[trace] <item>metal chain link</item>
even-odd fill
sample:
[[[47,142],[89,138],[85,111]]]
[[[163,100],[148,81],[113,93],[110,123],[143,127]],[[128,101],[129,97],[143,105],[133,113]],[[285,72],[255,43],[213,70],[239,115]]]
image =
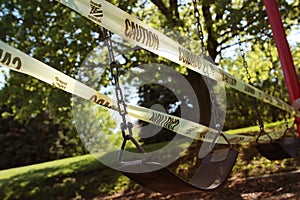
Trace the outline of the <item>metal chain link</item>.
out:
[[[242,47],[242,43],[240,34],[241,33],[237,32],[237,36],[239,49],[241,56],[243,64],[243,66],[246,72],[246,77],[250,85],[254,85],[253,84],[251,80],[251,75],[249,71],[249,69],[248,62],[246,60],[244,48]],[[258,125],[260,129],[261,133],[264,132],[264,125],[260,112],[258,108],[258,102],[256,98],[254,98],[254,105],[258,120]],[[238,27],[237,26],[236,31],[239,31]]]
[[[267,30],[266,22],[264,23],[263,24],[263,28],[265,36],[267,36],[265,43],[267,44],[267,48],[266,55],[270,60],[271,64],[270,71],[273,71],[275,80],[273,86],[274,84],[274,90],[272,94],[270,95],[275,96],[277,96],[278,97],[281,92],[279,85],[279,75],[277,71],[278,64],[275,61],[272,54],[271,42],[271,38],[268,37]],[[284,114],[283,116],[285,124],[286,129],[290,128],[289,127],[289,124],[286,115]],[[290,119],[290,117],[289,113],[286,114],[288,115]]]
[[[246,72],[246,77],[248,81],[249,84],[252,84],[251,77],[251,75],[249,71],[249,68],[248,64],[246,60],[244,48],[242,47],[242,43],[240,34],[237,34],[238,43],[239,49],[243,64],[243,66]]]
[[[271,64],[271,66],[269,70],[274,72],[274,76],[275,80],[273,86],[274,84],[274,90],[272,94],[270,95],[274,96],[278,96],[280,93],[280,88],[278,87],[279,81],[279,76],[276,69],[277,65],[274,59],[273,58],[271,50],[271,42],[270,40],[272,39],[266,39],[267,46],[267,50],[266,55],[270,60]],[[286,128],[288,128],[288,123],[286,115],[283,115],[283,116],[285,123]]]
[[[212,108],[212,113],[215,126],[215,127],[219,132],[220,133],[221,126],[218,121],[219,121],[219,113],[217,107],[218,107],[215,94],[214,89],[212,85],[212,82],[210,78],[207,78],[207,84],[209,89],[210,95],[211,104]],[[203,69],[204,75],[207,75],[205,76],[209,77],[209,69],[208,65],[205,65]]]
[[[202,26],[200,20],[200,13],[197,7],[197,0],[193,0],[194,14],[195,17],[197,21],[197,23],[196,23],[198,35],[201,43],[202,53],[202,55],[206,55],[206,49],[204,43],[204,36]]]
[[[120,124],[123,140],[121,147],[121,149],[118,156],[118,160],[121,164],[122,160],[122,157],[126,144],[128,140],[132,141],[137,148],[141,153],[143,153],[144,158],[144,162],[146,159],[146,155],[144,150],[138,143],[133,136],[132,130],[133,126],[132,122],[127,122],[127,121],[126,117],[128,113],[127,110],[127,105],[124,98],[123,92],[120,86],[119,79],[119,71],[118,64],[115,60],[113,49],[113,46],[111,36],[111,32],[103,28],[102,30],[104,38],[105,38],[104,42],[108,50],[108,54],[110,63],[110,69],[111,75],[113,79],[113,83],[115,86],[115,92],[117,101],[117,105],[119,114],[122,118],[122,122]],[[126,131],[128,131],[128,134],[126,134]]]
[[[277,92],[277,94],[280,94],[280,88],[278,86],[279,80],[279,76],[277,72],[277,65],[274,59],[273,58],[271,50],[271,43],[270,39],[267,39],[266,44],[267,42],[267,50],[266,54],[267,56],[270,60],[271,64],[270,71],[273,71],[274,73],[275,82],[274,83],[274,88],[273,95],[271,96],[275,96],[275,92]]]
[[[214,90],[212,83],[213,84],[210,78],[207,78],[207,84],[209,89],[211,102],[211,106],[214,123],[216,130],[217,128],[218,134],[214,139],[212,143],[213,144],[215,143],[219,136],[220,137],[222,134],[221,125],[219,122],[219,113],[217,107],[218,107]],[[208,60],[208,56],[206,54],[207,50],[204,44],[204,38],[203,29],[200,20],[200,13],[197,6],[197,0],[191,0],[193,1],[194,11],[194,15],[197,21],[197,24],[196,22],[198,36],[200,40],[201,44],[202,52],[201,52],[203,57],[207,60],[215,64],[213,60],[209,58]],[[208,65],[205,65],[203,71],[205,76],[209,77],[209,69]],[[229,145],[231,145],[230,143],[224,135],[222,136],[226,138],[224,139],[227,140]]]

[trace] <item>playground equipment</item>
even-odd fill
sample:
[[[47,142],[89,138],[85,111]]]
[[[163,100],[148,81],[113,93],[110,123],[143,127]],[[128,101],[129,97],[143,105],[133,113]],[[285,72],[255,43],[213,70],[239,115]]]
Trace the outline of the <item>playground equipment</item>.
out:
[[[299,139],[297,135],[287,124],[285,130],[283,134],[279,139],[274,140],[269,136],[270,135],[263,130],[265,129],[261,129],[256,141],[256,147],[259,152],[265,157],[270,160],[280,160],[288,158],[295,158],[298,156],[299,146]],[[259,142],[259,138],[263,135],[267,135],[271,141],[267,142],[263,142],[263,143]],[[290,134],[290,136],[287,135]]]
[[[215,189],[225,182],[232,169],[237,157],[237,151],[234,150],[231,144],[245,142],[257,142],[258,149],[262,154],[270,159],[280,159],[296,156],[299,143],[298,139],[294,134],[291,140],[285,136],[292,131],[288,126],[282,137],[273,141],[274,134],[265,134],[263,129],[257,138],[251,136],[226,134],[219,130],[218,119],[214,122],[215,129],[210,129],[202,125],[180,118],[142,107],[127,105],[124,100],[122,90],[118,82],[118,63],[115,62],[111,45],[110,32],[105,32],[108,36],[107,45],[109,52],[111,72],[116,89],[117,101],[113,100],[108,97],[46,65],[5,44],[0,41],[0,51],[4,58],[0,59],[2,64],[13,70],[30,75],[50,84],[54,85],[61,89],[111,109],[117,110],[122,118],[121,129],[123,138],[123,142],[119,153],[118,160],[120,164],[119,170],[127,176],[138,183],[155,191],[166,193],[195,191],[199,189],[204,190],[210,190]],[[203,50],[203,56],[199,56],[184,48],[174,41],[107,2],[103,0],[98,0],[97,2],[85,0],[76,0],[72,1],[62,0],[59,2],[78,12],[92,21],[119,35],[133,44],[138,45],[154,53],[197,72],[213,80],[222,82],[231,87],[239,91],[277,107],[296,116],[300,117],[300,112],[295,109],[281,100],[264,93],[251,85],[239,80],[228,73],[218,68],[208,60],[204,59],[205,55]],[[147,154],[132,136],[132,124],[128,123],[126,119],[126,115],[130,115],[144,121],[161,126],[179,134],[209,143],[213,147],[216,143],[225,144],[227,148],[215,151],[212,147],[210,153],[198,158],[202,160],[197,170],[189,180],[184,180],[172,172],[165,166],[158,162],[152,162],[147,160]],[[122,161],[123,153],[127,141],[131,141],[142,154],[143,158],[138,160],[130,161]],[[154,113],[169,118],[177,120],[180,126],[172,127],[154,121],[149,117],[149,113]],[[148,38],[138,39],[132,35],[136,33],[129,27],[133,24],[136,24],[148,33],[146,37],[152,37],[151,42],[147,42]],[[203,37],[202,28],[198,17],[197,21],[198,33],[203,44]],[[209,131],[214,135],[213,139],[206,138],[205,134]],[[193,59],[188,63],[184,57],[188,53]],[[134,173],[135,169],[138,171],[145,168],[147,172],[138,173]],[[279,158],[273,155],[274,151],[279,152]],[[195,6],[195,13],[197,13],[196,6],[197,1],[193,1]],[[205,68],[212,69],[210,74]],[[210,95],[213,100],[214,97],[213,91]],[[91,12],[91,6],[96,14]],[[125,28],[124,32],[119,31]],[[199,12],[195,16],[199,16]]]

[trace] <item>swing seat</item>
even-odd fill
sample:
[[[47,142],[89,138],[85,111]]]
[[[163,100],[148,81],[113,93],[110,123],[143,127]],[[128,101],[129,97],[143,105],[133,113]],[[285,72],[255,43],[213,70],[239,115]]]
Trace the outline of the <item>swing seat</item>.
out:
[[[212,190],[216,189],[222,185],[227,179],[229,176],[236,161],[238,154],[238,152],[233,149],[222,149],[220,150],[216,150],[210,153],[205,157],[203,159],[200,166],[197,171],[194,175],[190,180],[189,183],[193,185],[202,190]]]
[[[256,147],[260,154],[265,157],[269,160],[282,160],[286,158],[294,158],[298,156],[299,143],[299,139],[294,137],[284,137],[286,138],[282,138],[269,142],[271,143],[260,143],[256,145]]]
[[[278,142],[283,148],[291,157],[291,158],[295,158],[298,157],[299,147],[299,138],[297,137],[287,137],[280,139]]]
[[[185,181],[163,166],[157,162],[143,162],[141,159],[140,162],[132,161],[126,162],[126,164],[121,166],[119,169],[126,176],[135,182],[144,187],[156,192],[165,193],[173,193],[191,191],[195,191],[198,189],[188,184]],[[147,172],[142,172],[145,170]],[[143,171],[140,173],[138,172]],[[132,171],[137,171],[135,172]]]
[[[125,162],[121,165],[119,169],[121,172],[132,180],[144,187],[157,192],[164,193],[176,193],[189,192],[203,190],[212,190],[217,188],[225,182],[230,174],[235,163],[237,158],[238,152],[232,149],[220,149],[222,150],[217,150],[210,153],[205,157],[203,158],[199,167],[193,177],[187,182],[159,163],[157,162],[145,162],[141,160],[137,161],[129,161]]]

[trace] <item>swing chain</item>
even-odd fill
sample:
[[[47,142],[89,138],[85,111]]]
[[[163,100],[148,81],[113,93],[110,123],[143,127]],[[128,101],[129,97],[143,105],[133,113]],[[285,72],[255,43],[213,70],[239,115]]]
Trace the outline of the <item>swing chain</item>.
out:
[[[240,34],[237,34],[238,44],[239,49],[243,64],[243,66],[246,72],[246,77],[250,85],[251,84],[252,86],[250,71],[249,73],[249,68],[248,64],[246,60],[244,48],[242,47],[242,43]]]
[[[287,129],[289,128],[289,124],[285,116],[284,117],[286,130]]]
[[[250,85],[254,85],[253,84],[251,80],[251,75],[249,71],[249,67],[245,56],[245,52],[243,47],[242,46],[241,35],[240,37],[239,31],[237,34],[237,35],[239,51],[242,59],[244,70],[245,68],[246,73],[246,77]],[[254,99],[255,110],[258,118],[258,125],[260,129],[260,133],[264,132],[264,125],[263,121],[261,117],[261,115],[258,109],[258,103],[257,99]],[[240,29],[236,28],[237,30],[238,31]]]
[[[215,128],[217,129],[218,133],[218,134],[215,139],[216,140],[222,134],[221,130],[221,126],[218,121],[219,121],[219,114],[217,109],[216,109],[218,105],[217,104],[216,98],[212,84],[213,84],[210,78],[209,77],[209,67],[208,65],[204,65],[204,70],[203,68],[204,75],[208,77],[207,80],[207,84],[209,88],[210,92],[210,96],[212,108],[212,112]],[[197,7],[197,0],[192,0],[194,9],[194,15],[197,21],[196,26],[197,26],[198,36],[200,40],[202,49],[202,53],[201,51],[203,57],[214,64],[214,60],[213,62],[212,59],[207,59],[208,57],[206,54],[207,50],[204,44],[204,38],[203,29],[200,20],[200,13]],[[214,140],[213,144],[215,142]]]
[[[280,88],[278,87],[279,83],[279,75],[276,69],[278,65],[277,64],[273,57],[272,53],[271,44],[271,39],[266,39],[265,43],[267,43],[267,48],[266,55],[269,59],[271,63],[270,72],[273,72],[274,74],[275,81],[274,82],[274,89],[273,94],[270,95],[275,96],[276,96],[276,92],[278,96],[280,93]]]
[[[194,15],[197,21],[196,25],[197,27],[198,35],[201,43],[202,51],[202,55],[205,56],[206,54],[206,49],[204,43],[204,36],[202,26],[200,20],[200,13],[197,7],[197,0],[192,0],[193,2],[194,11]]]
[[[273,86],[274,84],[274,89],[272,94],[270,95],[274,96],[278,96],[279,95],[281,90],[280,89],[278,86],[279,86],[279,75],[277,71],[278,64],[277,63],[274,59],[273,54],[272,56],[271,40],[272,42],[271,38],[268,38],[266,23],[263,23],[264,30],[265,34],[267,37],[265,41],[266,45],[267,43],[267,48],[266,55],[269,59],[271,63],[270,72],[271,70],[274,74],[274,76],[275,80]],[[283,115],[284,120],[286,129],[289,129],[289,124],[286,115]],[[286,114],[290,117],[289,113]]]
[[[219,118],[219,113],[217,107],[218,107],[216,99],[216,97],[213,86],[212,80],[209,78],[207,78],[207,84],[209,88],[210,92],[210,96],[212,109],[212,113],[215,127],[216,128],[218,132],[218,136],[216,138],[221,135],[221,126],[219,122],[218,123],[220,116]],[[209,77],[209,66],[207,65],[205,65],[203,71],[205,76]]]
[[[125,101],[122,89],[120,86],[119,79],[119,71],[118,64],[115,60],[113,49],[113,46],[111,36],[112,36],[111,32],[103,28],[102,31],[105,39],[104,42],[108,50],[108,55],[110,63],[110,71],[113,81],[114,86],[115,84],[115,91],[117,102],[117,106],[119,114],[122,118],[122,122],[120,124],[123,140],[121,147],[121,149],[118,156],[118,161],[121,163],[122,156],[125,149],[126,144],[128,140],[132,141],[137,148],[142,154],[143,152],[144,160],[146,160],[146,155],[144,150],[138,143],[133,136],[132,130],[133,126],[132,122],[127,122],[127,121],[126,117],[128,113],[127,109],[127,105]],[[128,134],[126,134],[126,129],[128,132]]]

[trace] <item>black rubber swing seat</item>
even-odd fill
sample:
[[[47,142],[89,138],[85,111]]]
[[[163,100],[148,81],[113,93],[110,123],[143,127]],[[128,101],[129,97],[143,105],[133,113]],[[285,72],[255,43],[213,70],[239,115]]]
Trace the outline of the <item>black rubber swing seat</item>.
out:
[[[298,156],[299,146],[299,138],[289,129],[287,129],[281,138],[274,140],[272,140],[268,134],[264,132],[266,134],[267,134],[270,139],[270,141],[269,142],[259,143],[257,137],[256,147],[260,154],[269,160],[282,160],[288,158],[295,158]],[[287,131],[289,131],[294,134],[292,135],[294,136],[286,136]]]
[[[157,162],[145,162],[141,160],[131,161],[127,161],[122,164],[119,169],[125,175],[137,183],[144,187],[156,192],[165,193],[176,193],[189,192],[203,190],[212,190],[217,188],[225,182],[230,174],[235,163],[237,158],[238,152],[230,148],[231,149],[224,149],[218,150],[211,152],[203,158],[199,167],[193,176],[188,182],[184,180],[164,166]],[[140,171],[145,171],[147,172],[137,173]]]

